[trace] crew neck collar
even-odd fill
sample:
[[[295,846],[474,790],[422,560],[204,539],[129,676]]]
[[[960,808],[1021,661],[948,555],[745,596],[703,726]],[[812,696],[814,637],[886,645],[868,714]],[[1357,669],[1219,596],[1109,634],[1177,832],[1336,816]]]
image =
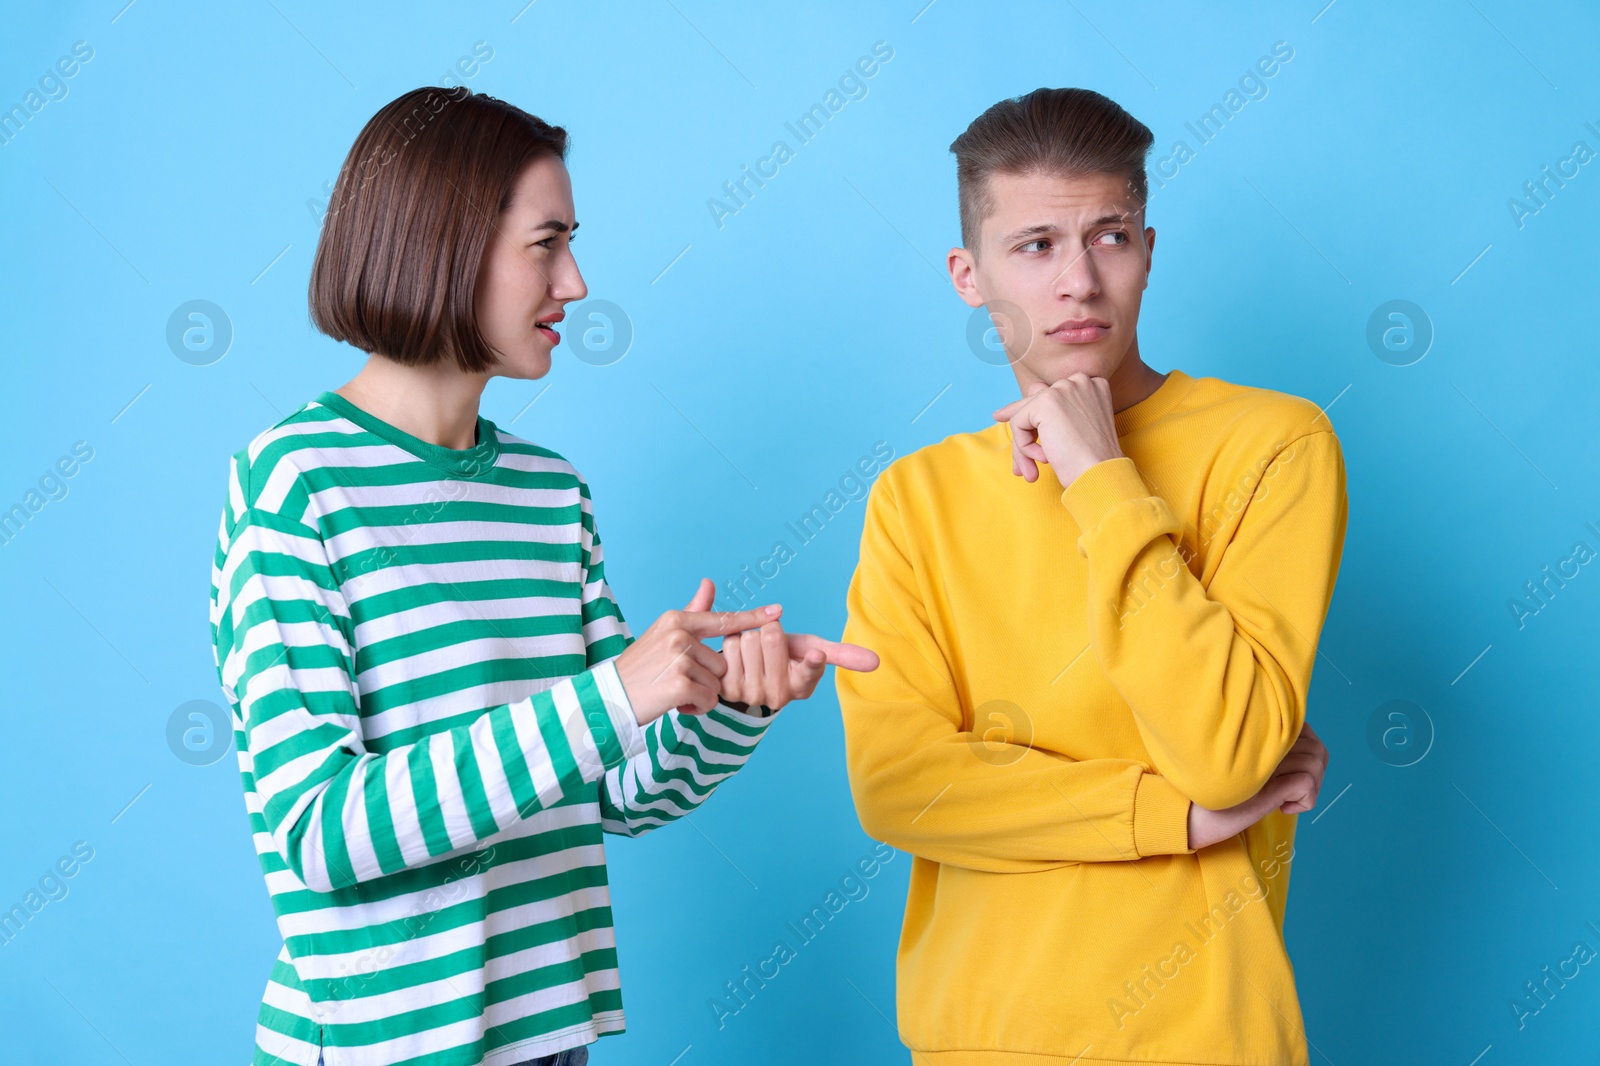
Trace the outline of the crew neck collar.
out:
[[[1157,389],[1140,401],[1114,413],[1115,428],[1120,437],[1155,421],[1169,413],[1182,401],[1192,387],[1194,379],[1179,369],[1175,368],[1168,372],[1166,378]]]
[[[360,408],[337,392],[325,391],[316,396],[316,402],[333,410],[362,428],[398,447],[433,467],[458,478],[471,479],[485,476],[494,468],[500,452],[498,434],[493,423],[479,414],[476,420],[476,445],[466,449],[450,449],[418,438]]]

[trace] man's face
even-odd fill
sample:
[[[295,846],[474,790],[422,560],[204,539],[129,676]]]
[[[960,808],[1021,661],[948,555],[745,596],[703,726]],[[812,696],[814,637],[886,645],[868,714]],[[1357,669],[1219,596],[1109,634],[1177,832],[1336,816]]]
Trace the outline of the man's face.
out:
[[[1040,172],[1024,174],[993,173],[987,178],[993,209],[980,225],[975,249],[951,249],[948,262],[953,284],[969,306],[988,305],[1019,383],[1058,381],[1077,371],[1109,379],[1134,348],[1139,310],[1150,269],[1155,230],[1140,228],[1144,211],[1122,177],[1102,173],[1071,178]]]
[[[569,173],[560,158],[546,154],[529,163],[516,180],[510,206],[498,218],[480,267],[476,302],[479,330],[499,358],[492,374],[528,379],[542,377],[550,369],[552,352],[561,339],[553,326],[568,301],[582,299],[588,293],[569,245],[576,226]]]

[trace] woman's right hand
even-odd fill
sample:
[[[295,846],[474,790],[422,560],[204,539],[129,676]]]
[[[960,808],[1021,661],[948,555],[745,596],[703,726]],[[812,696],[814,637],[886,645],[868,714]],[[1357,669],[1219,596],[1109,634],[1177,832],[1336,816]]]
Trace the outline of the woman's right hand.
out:
[[[782,607],[777,604],[735,612],[672,610],[661,615],[617,657],[616,668],[637,720],[642,727],[674,708],[690,713],[704,713],[717,705],[721,687],[720,680],[728,668],[723,655],[702,643],[703,638],[739,634],[780,616]]]
[[[1272,810],[1278,809],[1285,813],[1301,813],[1314,807],[1328,762],[1328,752],[1309,724],[1305,724],[1293,747],[1280,763],[1274,774],[1256,795],[1236,806],[1222,810],[1210,810],[1191,803],[1188,821],[1189,848],[1197,849],[1228,838],[1253,825]]]

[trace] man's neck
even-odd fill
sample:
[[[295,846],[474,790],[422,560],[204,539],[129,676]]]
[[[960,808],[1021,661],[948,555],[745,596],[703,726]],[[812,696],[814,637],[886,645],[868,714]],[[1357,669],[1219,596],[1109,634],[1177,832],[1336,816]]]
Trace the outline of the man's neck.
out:
[[[1140,402],[1152,395],[1166,380],[1167,375],[1145,365],[1135,349],[1110,378],[1112,406],[1113,412],[1119,412]]]
[[[1113,411],[1119,412],[1140,402],[1155,392],[1168,376],[1145,365],[1136,347],[1128,353],[1115,371],[1108,377]],[[1036,381],[1042,381],[1047,384],[1053,383],[1035,372],[1022,361],[1013,364],[1021,393],[1025,395],[1029,385]]]

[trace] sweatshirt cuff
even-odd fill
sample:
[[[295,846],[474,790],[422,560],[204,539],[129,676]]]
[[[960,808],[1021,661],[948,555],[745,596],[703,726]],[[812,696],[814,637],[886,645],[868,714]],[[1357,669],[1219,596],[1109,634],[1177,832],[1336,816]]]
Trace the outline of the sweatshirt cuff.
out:
[[[1150,496],[1150,491],[1131,458],[1121,456],[1100,462],[1090,467],[1062,491],[1060,499],[1075,519],[1081,533],[1089,534],[1118,503]]]
[[[1135,794],[1133,826],[1135,851],[1141,857],[1162,854],[1192,854],[1193,850],[1188,845],[1188,818],[1191,801],[1177,790],[1165,776],[1150,773],[1140,775]]]
[[[645,750],[643,732],[619,675],[614,658],[606,660],[591,670],[597,688],[603,700],[611,726],[625,758],[631,758]]]

